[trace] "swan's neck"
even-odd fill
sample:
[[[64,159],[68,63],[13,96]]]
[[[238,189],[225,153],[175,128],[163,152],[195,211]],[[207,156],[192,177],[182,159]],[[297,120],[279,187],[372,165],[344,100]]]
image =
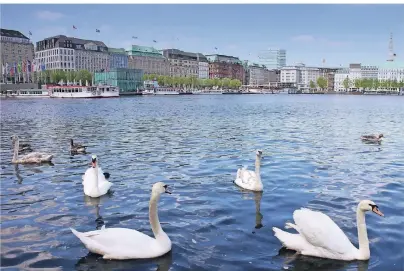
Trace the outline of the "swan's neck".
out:
[[[255,164],[255,171],[258,176],[260,173],[260,167],[261,159],[257,154]]]
[[[165,233],[161,227],[158,216],[157,205],[158,201],[160,197],[160,194],[156,194],[152,192],[152,194],[149,205],[149,218],[152,230],[155,237],[158,242],[165,245],[171,245],[171,242],[169,238],[166,233]]]
[[[98,179],[99,170],[98,168],[98,164],[97,162],[95,169],[94,167],[95,173],[95,187],[97,192],[99,192]]]
[[[18,138],[15,140],[14,147],[13,160],[11,161],[17,161],[18,157],[19,146],[19,142]]]
[[[358,231],[359,247],[359,252],[358,259],[361,260],[366,260],[370,258],[369,240],[368,240],[366,224],[365,217],[365,213],[358,206],[357,213],[357,227]]]

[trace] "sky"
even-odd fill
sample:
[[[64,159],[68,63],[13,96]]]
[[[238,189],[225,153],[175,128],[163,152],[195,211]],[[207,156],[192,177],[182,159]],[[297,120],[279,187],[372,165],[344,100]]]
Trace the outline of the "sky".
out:
[[[322,66],[325,58],[324,66],[333,67],[347,66],[351,63],[360,63],[370,65],[379,65],[385,62],[389,54],[388,48],[391,31],[393,35],[395,52],[399,61],[404,61],[404,5],[351,5],[287,4],[283,5],[267,4],[254,5],[240,4],[206,5],[154,4],[149,5],[135,4],[89,4],[85,5],[69,4],[1,4],[1,28],[18,30],[27,36],[30,30],[32,42],[36,42],[48,37],[61,34],[86,39],[103,41],[107,46],[128,49],[133,44],[152,46],[158,49],[176,48],[186,51],[207,54],[215,53],[236,56],[243,60],[258,61],[259,52],[271,48],[287,49],[287,64],[291,65],[301,62],[309,66]],[[78,28],[73,30],[73,24]],[[98,28],[101,33],[95,33]]]

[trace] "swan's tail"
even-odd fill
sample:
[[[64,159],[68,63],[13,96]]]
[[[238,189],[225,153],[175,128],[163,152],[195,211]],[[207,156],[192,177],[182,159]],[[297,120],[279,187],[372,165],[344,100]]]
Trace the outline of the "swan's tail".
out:
[[[53,156],[54,155],[48,155],[44,157],[43,156],[42,161],[46,162],[50,162],[52,160]]]
[[[294,234],[286,232],[278,228],[274,227],[273,226],[274,235],[282,244],[282,245],[288,249],[297,251],[298,252],[302,251],[307,243],[300,234]]]

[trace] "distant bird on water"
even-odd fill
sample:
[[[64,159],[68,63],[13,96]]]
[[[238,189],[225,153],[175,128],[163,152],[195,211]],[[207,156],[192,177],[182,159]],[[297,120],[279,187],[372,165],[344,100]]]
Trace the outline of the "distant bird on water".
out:
[[[383,134],[378,134],[380,135],[365,135],[361,136],[361,140],[367,142],[381,142],[381,141],[384,136]]]

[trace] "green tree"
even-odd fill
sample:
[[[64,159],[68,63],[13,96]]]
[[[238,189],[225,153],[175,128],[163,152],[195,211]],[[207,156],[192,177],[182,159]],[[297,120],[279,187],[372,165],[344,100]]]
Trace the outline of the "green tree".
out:
[[[354,85],[357,90],[360,90],[362,87],[362,80],[360,79],[355,79],[354,81]]]
[[[380,85],[380,83],[378,79],[373,79],[372,82],[372,89],[376,90],[379,89]]]
[[[317,84],[321,90],[325,90],[323,89],[327,88],[327,83],[328,83],[326,79],[323,77],[319,77],[317,80]]]
[[[348,91],[349,88],[351,83],[349,78],[347,77],[346,77],[343,82],[343,85],[346,91]]]
[[[315,89],[316,87],[316,85],[311,79],[310,83],[309,87],[311,88],[309,89]]]

